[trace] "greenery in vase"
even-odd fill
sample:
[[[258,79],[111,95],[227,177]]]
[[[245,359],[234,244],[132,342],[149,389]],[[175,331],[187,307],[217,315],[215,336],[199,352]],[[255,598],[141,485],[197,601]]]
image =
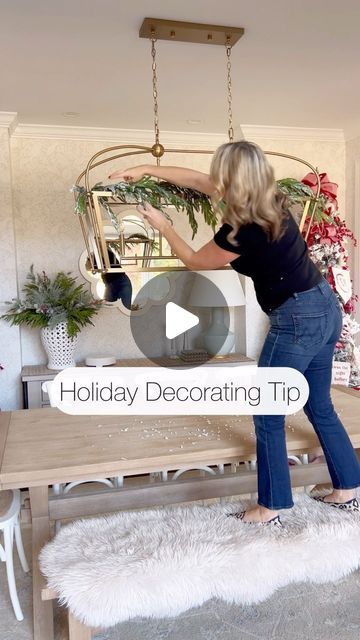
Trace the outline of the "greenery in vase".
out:
[[[23,298],[15,298],[10,302],[6,302],[11,308],[1,317],[12,325],[20,325],[24,324],[37,328],[48,327],[52,329],[62,322],[67,322],[68,337],[74,337],[84,326],[94,323],[90,320],[97,312],[100,304],[98,301],[94,301],[88,291],[84,288],[84,284],[77,284],[76,279],[71,277],[70,273],[60,272],[51,280],[44,272],[35,274],[32,265],[27,276],[27,281],[22,290]]]

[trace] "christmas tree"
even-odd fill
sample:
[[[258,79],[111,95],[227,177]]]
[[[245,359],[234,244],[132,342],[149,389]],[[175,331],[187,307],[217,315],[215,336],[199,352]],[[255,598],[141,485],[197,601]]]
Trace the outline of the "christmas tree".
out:
[[[337,184],[330,182],[326,173],[320,174],[321,190],[313,221],[309,230],[307,241],[311,258],[317,265],[337,296],[343,313],[343,329],[334,353],[334,373],[337,368],[337,363],[343,363],[342,372],[345,376],[344,383],[351,387],[360,389],[360,348],[356,344],[355,336],[360,332],[360,326],[353,316],[358,298],[352,291],[352,283],[348,265],[349,255],[347,247],[350,241],[356,248],[356,240],[352,232],[341,218],[338,210],[337,193]],[[303,178],[302,183],[316,194],[317,181],[315,174],[310,173]],[[304,234],[308,228],[309,219],[305,223]]]

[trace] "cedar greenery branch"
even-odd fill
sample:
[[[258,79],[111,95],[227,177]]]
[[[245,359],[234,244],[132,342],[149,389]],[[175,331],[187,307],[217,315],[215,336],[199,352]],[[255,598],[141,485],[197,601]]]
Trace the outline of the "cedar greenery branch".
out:
[[[7,321],[12,325],[20,325],[24,324],[36,328],[48,327],[53,330],[60,322],[67,322],[67,329],[69,337],[73,337],[79,333],[82,327],[93,323],[91,319],[97,312],[102,302],[94,301],[84,284],[78,285],[76,279],[71,276],[71,272],[59,272],[53,279],[49,278],[45,272],[35,274],[32,264],[26,278],[27,281],[22,290],[24,297],[13,298],[11,302],[5,302],[11,307],[1,318]]]

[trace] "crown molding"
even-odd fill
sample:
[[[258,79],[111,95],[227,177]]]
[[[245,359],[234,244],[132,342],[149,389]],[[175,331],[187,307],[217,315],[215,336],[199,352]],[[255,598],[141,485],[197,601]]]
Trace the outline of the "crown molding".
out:
[[[10,112],[0,111],[0,127],[4,127],[4,128],[8,129],[11,134],[13,133],[18,125],[17,114],[16,112]]]
[[[150,130],[91,127],[80,127],[57,125],[42,125],[18,124],[12,132],[12,137],[21,138],[81,140],[128,144],[136,144],[152,146],[154,142],[154,132]],[[343,129],[308,128],[294,127],[276,127],[261,125],[244,125],[234,129],[235,138],[242,138],[242,132],[246,139],[277,140],[297,140],[317,142],[336,142],[340,143],[345,141]],[[195,147],[201,149],[214,149],[228,140],[226,133],[212,133],[190,132],[162,131],[160,138],[161,142],[165,147],[178,148]]]
[[[20,124],[14,132],[12,137],[17,138],[26,138],[59,139],[107,142],[114,144],[136,144],[150,146],[154,145],[154,134],[153,130],[111,128],[62,126]],[[160,138],[161,142],[165,147],[180,148],[196,146],[201,149],[212,149],[227,141],[227,134],[211,133],[188,132],[162,131]]]
[[[345,140],[343,129],[295,127],[279,126],[253,125],[242,125],[242,130],[247,139],[261,139],[284,140],[334,142],[344,142]],[[234,131],[236,136],[237,129],[235,127]]]

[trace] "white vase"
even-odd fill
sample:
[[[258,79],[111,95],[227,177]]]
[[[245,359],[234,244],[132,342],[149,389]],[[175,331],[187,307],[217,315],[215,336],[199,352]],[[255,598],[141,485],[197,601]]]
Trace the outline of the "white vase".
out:
[[[48,357],[47,367],[50,369],[59,370],[76,366],[74,355],[78,340],[78,334],[74,337],[69,337],[67,330],[67,322],[61,322],[52,329],[46,327],[41,329],[41,340]]]

